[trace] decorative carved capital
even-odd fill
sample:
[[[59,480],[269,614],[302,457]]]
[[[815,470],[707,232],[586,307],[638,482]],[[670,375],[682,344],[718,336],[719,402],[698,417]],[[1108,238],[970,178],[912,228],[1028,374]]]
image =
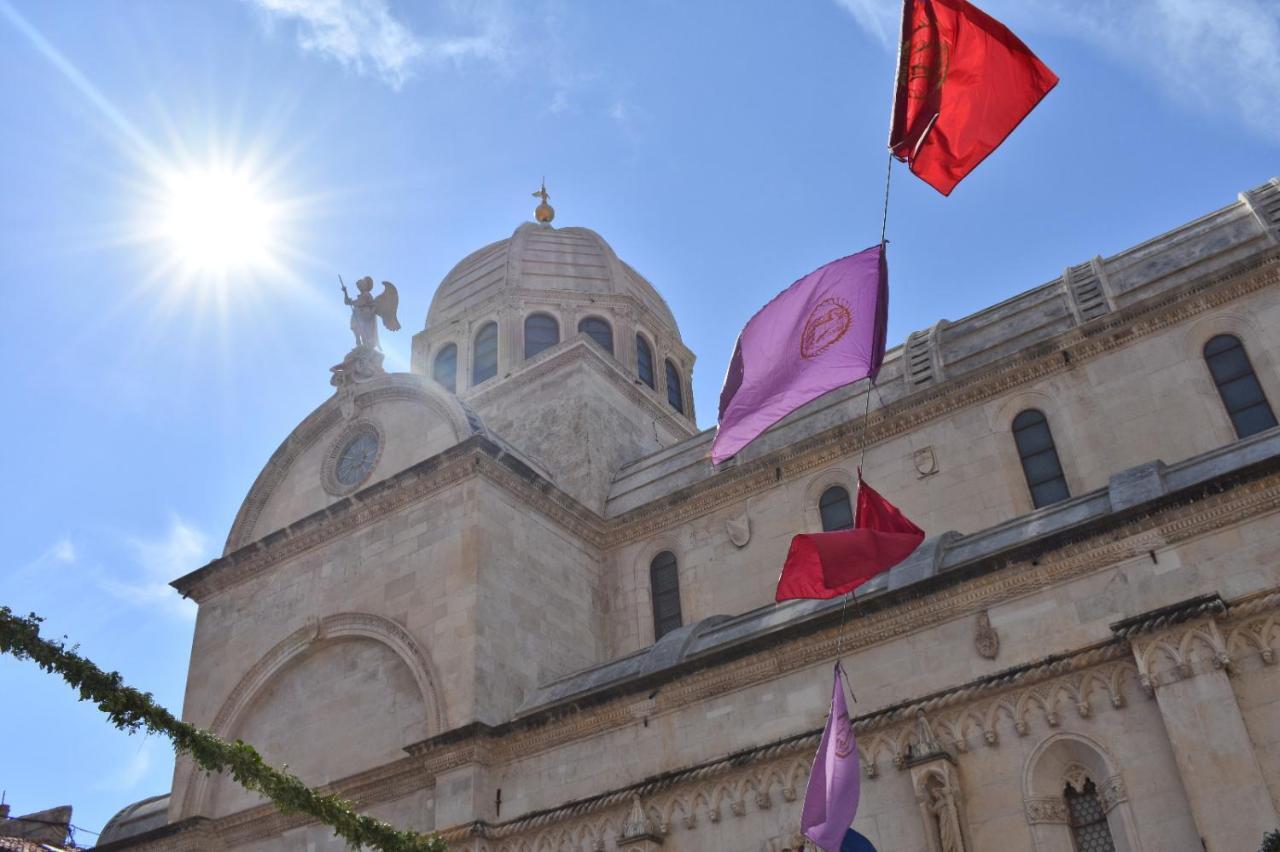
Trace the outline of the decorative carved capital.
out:
[[[1068,811],[1064,799],[1060,797],[1044,797],[1025,800],[1025,815],[1029,824],[1068,824]]]
[[[1108,812],[1121,802],[1127,801],[1127,794],[1121,776],[1117,774],[1109,777],[1098,788],[1098,796],[1104,812]]]

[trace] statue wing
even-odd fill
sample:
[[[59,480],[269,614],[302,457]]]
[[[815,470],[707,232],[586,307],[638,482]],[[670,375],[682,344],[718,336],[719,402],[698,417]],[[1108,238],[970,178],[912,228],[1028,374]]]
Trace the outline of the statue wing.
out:
[[[384,291],[374,300],[375,312],[381,317],[386,328],[391,331],[398,331],[401,327],[397,317],[398,301],[398,292],[396,288],[391,282],[383,281]]]

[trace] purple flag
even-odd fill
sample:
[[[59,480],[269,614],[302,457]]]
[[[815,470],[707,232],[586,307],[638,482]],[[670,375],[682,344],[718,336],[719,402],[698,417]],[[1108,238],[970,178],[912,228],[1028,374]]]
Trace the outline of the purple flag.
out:
[[[834,686],[829,717],[814,761],[803,804],[801,823],[802,833],[825,852],[838,852],[857,811],[860,787],[860,767],[852,723],[849,717],[841,681],[841,671],[838,662],[835,667]]]
[[[712,462],[718,464],[731,457],[768,428],[804,404],[832,390],[878,373],[884,355],[888,301],[887,266],[881,244],[832,262],[798,280],[759,311],[748,322],[737,341],[720,397],[719,426],[712,447]]]

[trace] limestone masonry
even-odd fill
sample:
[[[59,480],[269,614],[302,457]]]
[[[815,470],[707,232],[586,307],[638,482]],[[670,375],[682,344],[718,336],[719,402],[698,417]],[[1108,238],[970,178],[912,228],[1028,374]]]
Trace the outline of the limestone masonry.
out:
[[[221,557],[172,584],[199,605],[182,718],[260,748],[268,761],[349,798],[398,827],[440,831],[453,849],[494,852],[808,849],[797,834],[805,781],[825,715],[837,646],[853,681],[864,792],[855,826],[885,852],[1057,851],[1253,852],[1280,820],[1280,371],[1280,180],[1274,179],[1227,207],[1112,257],[1084,259],[1051,281],[974,315],[918,331],[889,353],[864,423],[866,382],[827,395],[792,415],[719,470],[709,464],[710,432],[696,429],[691,384],[694,361],[662,296],[590,229],[530,223],[462,260],[438,287],[407,374],[360,373],[307,415],[266,464],[240,508]],[[340,850],[329,828],[278,812],[225,777],[205,775],[180,758],[170,793],[125,807],[105,828],[98,848],[144,850]],[[864,448],[867,478],[931,535],[910,559],[861,589],[840,638],[840,601],[772,603],[774,584],[792,535],[846,524],[854,469]]]

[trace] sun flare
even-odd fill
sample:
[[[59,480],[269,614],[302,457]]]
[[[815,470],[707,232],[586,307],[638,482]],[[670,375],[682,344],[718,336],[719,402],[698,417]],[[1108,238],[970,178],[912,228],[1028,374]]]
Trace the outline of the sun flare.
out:
[[[204,168],[177,171],[166,177],[160,215],[160,230],[176,263],[189,273],[221,275],[237,272],[252,272],[270,265],[277,236],[277,215],[262,189],[246,171],[228,168]]]

